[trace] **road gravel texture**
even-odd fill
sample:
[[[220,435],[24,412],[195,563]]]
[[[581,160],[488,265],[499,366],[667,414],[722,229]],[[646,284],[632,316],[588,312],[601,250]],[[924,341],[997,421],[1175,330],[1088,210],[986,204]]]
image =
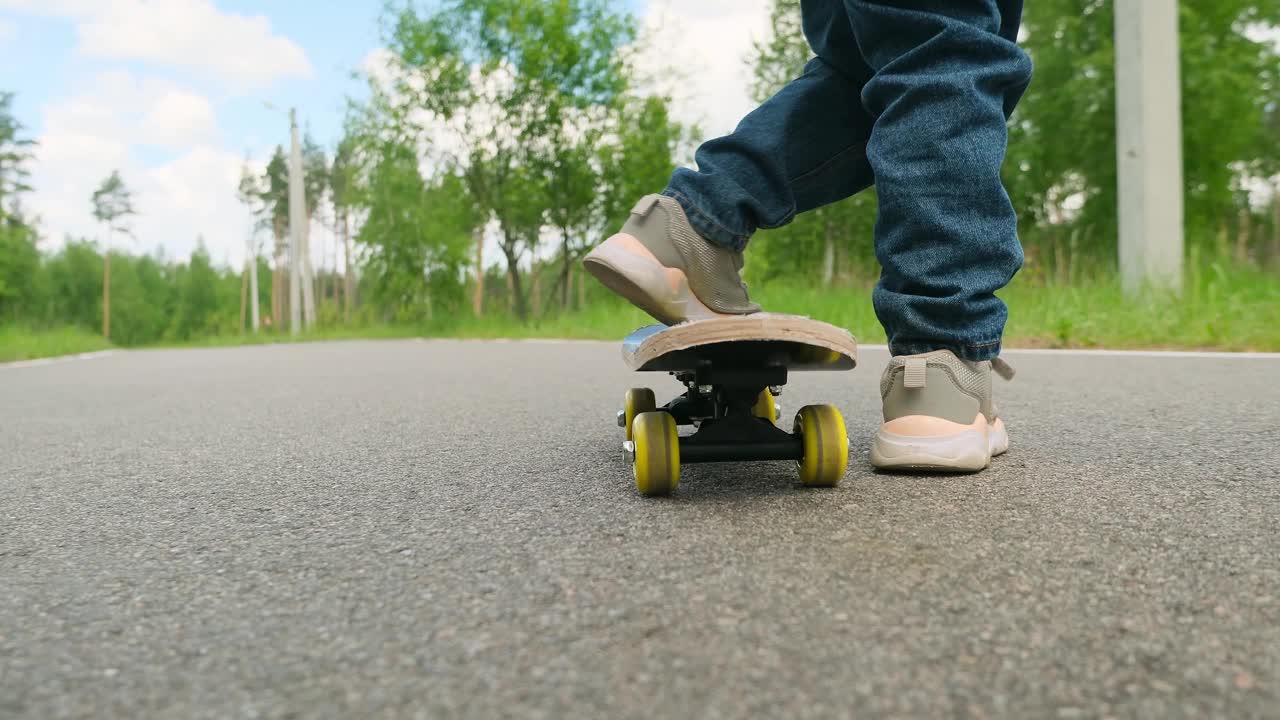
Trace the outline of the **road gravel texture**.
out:
[[[626,387],[648,383],[664,400],[678,388],[668,376],[627,373],[616,343],[407,341],[127,352],[43,366],[0,368],[0,718],[982,718],[1278,718],[1280,699],[1280,359],[1009,353],[1020,375],[996,388],[1014,447],[985,474],[955,477],[876,475],[866,460],[867,441],[879,421],[878,382],[886,353],[867,349],[854,372],[795,375],[782,397],[788,416],[804,403],[833,402],[846,416],[853,452],[846,481],[835,490],[804,490],[788,463],[688,466],[674,498],[637,497],[613,417]]]

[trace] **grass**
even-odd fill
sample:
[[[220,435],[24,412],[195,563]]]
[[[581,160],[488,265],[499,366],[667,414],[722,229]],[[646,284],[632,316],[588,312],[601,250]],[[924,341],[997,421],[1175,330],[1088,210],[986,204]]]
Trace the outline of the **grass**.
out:
[[[1004,344],[1011,348],[1208,349],[1230,351],[1280,351],[1280,275],[1252,268],[1232,268],[1218,263],[1189,267],[1183,294],[1147,292],[1136,298],[1126,296],[1115,277],[1104,274],[1066,286],[1022,275],[1000,294],[1011,311]],[[651,321],[644,314],[615,299],[596,296],[583,311],[553,315],[523,324],[504,314],[475,319],[468,316],[423,327],[423,335],[471,338],[553,338],[619,340],[628,332]],[[792,282],[753,288],[753,298],[772,311],[806,315],[850,329],[862,344],[883,344],[886,339],[872,308],[870,285],[826,289]]]
[[[1280,352],[1280,275],[1255,268],[1241,268],[1218,262],[1190,263],[1182,295],[1148,291],[1135,300],[1123,294],[1115,277],[1104,273],[1067,286],[1043,281],[1030,274],[1022,274],[1000,294],[1011,310],[1004,344],[1010,348],[1200,349]],[[652,322],[646,315],[595,286],[584,310],[550,314],[524,324],[503,311],[476,318],[464,312],[421,325],[382,325],[324,328],[301,334],[296,341],[446,337],[476,339],[511,338],[595,339],[617,341],[634,329]],[[882,344],[886,340],[872,309],[870,285],[823,288],[792,281],[753,287],[753,297],[771,311],[806,315],[850,329],[862,344]],[[111,345],[92,332],[71,328],[37,331],[15,327],[0,327],[0,362],[109,349]],[[288,334],[264,333],[257,335],[221,335],[180,343],[163,343],[154,347],[213,347],[294,342]]]
[[[0,362],[9,362],[97,351],[113,348],[112,344],[97,334],[78,328],[66,327],[44,330],[36,330],[19,326],[1,326],[0,331]]]

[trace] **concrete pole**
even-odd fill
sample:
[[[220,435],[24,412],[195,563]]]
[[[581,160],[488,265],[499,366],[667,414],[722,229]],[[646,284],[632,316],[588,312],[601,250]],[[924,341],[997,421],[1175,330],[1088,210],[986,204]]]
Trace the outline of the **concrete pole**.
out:
[[[256,238],[254,233],[251,229],[248,246],[248,268],[250,284],[252,320],[251,325],[253,333],[258,334],[260,327],[260,315],[258,281],[258,270]]]
[[[302,306],[301,299],[303,279],[302,274],[302,258],[305,247],[305,197],[302,173],[300,144],[295,110],[290,108],[291,148],[289,167],[290,231],[290,333],[295,336],[300,333],[302,317]]]
[[[306,214],[304,208],[304,225],[302,249],[303,300],[304,328],[309,329],[314,327],[316,321],[315,288],[316,283],[311,251],[310,219]]]
[[[1115,0],[1115,44],[1119,233],[1119,262],[1124,289],[1131,294],[1146,286],[1181,290],[1183,273],[1184,226],[1182,140],[1177,2],[1173,0]]]

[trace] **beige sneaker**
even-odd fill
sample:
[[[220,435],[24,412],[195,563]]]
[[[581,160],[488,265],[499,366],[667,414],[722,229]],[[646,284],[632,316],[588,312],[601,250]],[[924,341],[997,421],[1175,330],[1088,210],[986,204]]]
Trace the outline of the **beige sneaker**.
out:
[[[959,359],[951,351],[943,350],[919,355],[894,357],[885,370],[881,385],[885,420],[872,442],[871,463],[879,469],[968,472],[989,468],[992,457],[1007,452],[1009,445],[1008,434],[992,400],[992,370],[1009,381],[1013,375],[1013,369],[1000,359],[989,362],[970,362]]]
[[[714,244],[701,237],[690,225],[682,207],[673,198],[650,194],[639,201],[622,229],[588,254],[583,260],[584,268],[607,287],[664,324],[672,325],[687,321],[727,315],[742,315],[760,312],[760,307],[750,301],[740,274],[744,264],[742,254]]]

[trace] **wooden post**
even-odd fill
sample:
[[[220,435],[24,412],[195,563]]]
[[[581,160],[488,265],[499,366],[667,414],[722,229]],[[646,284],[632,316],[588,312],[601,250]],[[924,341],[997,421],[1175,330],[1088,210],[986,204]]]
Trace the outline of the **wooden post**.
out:
[[[483,227],[478,227],[473,230],[473,235],[475,246],[475,283],[473,299],[473,312],[476,317],[482,316],[483,312],[484,288],[485,279],[483,261],[483,254],[484,234]]]
[[[104,255],[104,276],[103,293],[103,335],[104,339],[110,339],[110,251],[108,242],[108,247]]]
[[[542,276],[537,267],[536,260],[531,265],[531,272],[533,276],[532,289],[532,314],[535,319],[541,316],[541,284]]]

